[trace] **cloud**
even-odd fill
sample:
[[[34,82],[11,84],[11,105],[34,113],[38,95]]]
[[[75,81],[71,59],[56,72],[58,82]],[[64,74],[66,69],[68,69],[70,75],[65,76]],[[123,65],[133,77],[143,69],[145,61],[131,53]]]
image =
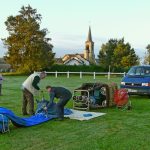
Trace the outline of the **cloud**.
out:
[[[56,35],[52,35],[52,43],[54,46],[54,52],[56,52],[56,57],[62,57],[65,55],[63,54],[69,53],[67,54],[72,53],[83,53],[83,51],[85,47],[85,42],[87,37],[78,35],[61,34],[54,34]],[[108,41],[106,40],[108,39],[104,38],[93,37],[93,40],[95,44],[94,47],[95,45],[95,54],[97,57],[100,48],[103,42],[104,43]]]
[[[83,51],[85,47],[85,42],[87,38],[86,35],[75,35],[59,33],[57,33],[52,35],[52,39],[51,43],[52,43],[54,47],[53,50],[56,54],[56,57],[62,57],[66,54],[79,53],[83,53]],[[99,37],[93,36],[94,46],[95,54],[96,58],[98,54],[101,46],[102,44],[107,42],[108,40],[108,38],[103,37]],[[136,53],[142,60],[144,56],[146,50],[142,48],[135,48]],[[3,57],[7,51],[7,50],[4,46],[1,40],[0,41],[0,57]],[[132,47],[136,47],[135,43],[134,45],[133,43]],[[138,47],[143,47],[141,46],[140,46]]]

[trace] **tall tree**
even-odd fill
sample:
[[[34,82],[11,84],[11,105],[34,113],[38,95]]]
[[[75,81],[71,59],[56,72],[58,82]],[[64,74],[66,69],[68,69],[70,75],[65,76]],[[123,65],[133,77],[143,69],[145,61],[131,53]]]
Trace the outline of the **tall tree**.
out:
[[[109,66],[110,65],[113,70],[116,68],[124,68],[129,67],[135,65],[137,65],[139,63],[139,59],[137,55],[136,56],[135,52],[133,48],[132,49],[129,43],[125,43],[124,40],[124,38],[118,40],[116,39],[111,39],[105,44],[103,44],[101,48],[98,56],[99,58],[100,65],[105,67],[108,68]]]
[[[36,70],[40,70],[44,68],[46,68],[53,64],[54,60],[54,54],[52,51],[53,46],[50,42],[51,39],[46,37],[48,33],[48,30],[44,28],[45,29],[40,29],[40,25],[41,21],[42,18],[40,14],[38,14],[36,9],[34,9],[29,5],[26,7],[23,6],[19,12],[19,14],[15,16],[9,16],[6,21],[5,24],[7,28],[9,35],[7,38],[3,39],[4,44],[7,46],[8,50],[7,54],[5,57],[6,62],[10,64],[12,68],[18,71],[25,72],[31,72]]]
[[[113,62],[112,59],[113,61],[113,56],[114,50],[117,45],[117,41],[118,43],[117,39],[110,39],[106,44],[102,44],[101,48],[99,52],[98,58],[99,58],[100,65],[106,68],[110,67],[109,66],[109,65],[113,66]]]
[[[144,60],[144,64],[150,65],[150,44],[148,44],[146,48],[147,50],[146,54],[145,52]]]

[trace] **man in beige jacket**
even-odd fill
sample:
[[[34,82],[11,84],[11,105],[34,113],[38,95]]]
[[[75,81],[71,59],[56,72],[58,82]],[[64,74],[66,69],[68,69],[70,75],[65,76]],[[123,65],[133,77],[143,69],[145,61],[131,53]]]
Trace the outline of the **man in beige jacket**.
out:
[[[34,73],[29,76],[23,83],[22,85],[23,89],[23,98],[22,111],[23,115],[28,115],[27,110],[27,106],[29,103],[29,114],[32,115],[34,114],[34,95],[39,94],[37,93],[41,90],[40,89],[38,85],[41,79],[44,79],[46,77],[46,73],[44,72],[40,72],[42,73]]]

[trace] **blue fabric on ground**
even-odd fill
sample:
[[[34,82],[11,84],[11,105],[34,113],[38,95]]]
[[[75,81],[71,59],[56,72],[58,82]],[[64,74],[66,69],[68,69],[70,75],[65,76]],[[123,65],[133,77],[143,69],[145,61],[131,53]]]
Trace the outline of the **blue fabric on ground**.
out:
[[[50,104],[48,108],[47,106],[49,103],[50,102],[44,99],[40,100],[42,101],[36,100],[37,101],[37,105],[36,114],[39,113],[43,113],[52,115],[56,115],[57,114],[56,109],[57,111],[56,105],[57,104],[53,102],[52,104],[51,102],[51,106]],[[47,111],[44,110],[44,107],[47,107]]]
[[[51,120],[54,118],[58,118],[57,117],[56,115],[52,115],[43,113],[39,113],[30,117],[26,118],[22,118],[17,116],[10,110],[6,108],[0,107],[0,114],[2,114],[6,116],[11,120],[14,125],[18,126],[22,126],[27,127],[32,126],[43,123],[44,122]],[[67,115],[71,114],[72,112],[72,111],[68,109],[64,109],[64,114]]]
[[[93,115],[89,113],[90,114],[83,114],[84,117],[89,117],[93,116]]]
[[[66,108],[64,110],[64,115],[69,115],[73,113],[70,109]]]
[[[48,106],[48,107],[47,106],[49,103],[50,102],[44,99],[40,100],[42,101],[35,100],[37,101],[37,107],[36,114],[39,113],[45,113],[47,115],[56,115],[57,113],[57,104],[53,102],[54,103],[50,103],[52,104]],[[68,115],[72,113],[73,112],[69,109],[65,108],[64,111],[64,115],[67,115],[68,113]],[[47,110],[44,110],[44,106],[45,107],[47,107],[47,108]]]

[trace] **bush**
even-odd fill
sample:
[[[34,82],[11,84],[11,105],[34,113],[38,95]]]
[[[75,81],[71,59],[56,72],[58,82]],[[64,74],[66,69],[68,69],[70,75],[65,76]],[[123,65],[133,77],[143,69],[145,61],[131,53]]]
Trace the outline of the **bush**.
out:
[[[48,69],[46,69],[46,71],[55,72],[55,71],[62,72],[68,72],[66,71],[75,72],[81,72],[79,71],[86,72],[108,72],[109,70],[109,68],[106,68],[102,66],[96,65],[92,65],[88,66],[84,65],[77,66],[77,65],[72,66],[70,65],[66,66],[68,65],[60,65],[56,64],[52,66]],[[111,72],[129,72],[127,71],[131,68],[126,67],[128,68],[115,68],[112,70],[111,68]]]
[[[112,69],[114,70],[110,72],[128,72],[131,67],[120,68],[116,68],[116,67]]]
[[[79,71],[86,72],[106,72],[107,70],[100,66],[96,65],[92,65],[88,66],[82,65],[78,66],[76,65],[72,66],[68,65],[69,66],[65,65],[53,65],[52,67],[48,69],[48,71],[53,72],[57,71],[60,72],[68,72],[66,71],[75,72],[81,72]]]
[[[46,69],[42,69],[42,70],[52,72],[69,72],[67,71],[72,72],[81,72],[79,71],[84,72],[108,72],[109,69],[98,65],[92,65],[88,66],[82,65],[79,66],[75,65],[73,66],[61,65],[56,64],[52,66],[51,67]],[[18,75],[18,76],[21,75],[30,75],[32,72],[29,73],[21,71],[19,72],[13,72],[3,73],[3,75],[13,76]],[[125,72],[129,72],[127,71],[131,68],[115,68],[112,70],[111,68],[111,72],[123,72],[121,73]],[[39,72],[41,71],[40,69]]]

